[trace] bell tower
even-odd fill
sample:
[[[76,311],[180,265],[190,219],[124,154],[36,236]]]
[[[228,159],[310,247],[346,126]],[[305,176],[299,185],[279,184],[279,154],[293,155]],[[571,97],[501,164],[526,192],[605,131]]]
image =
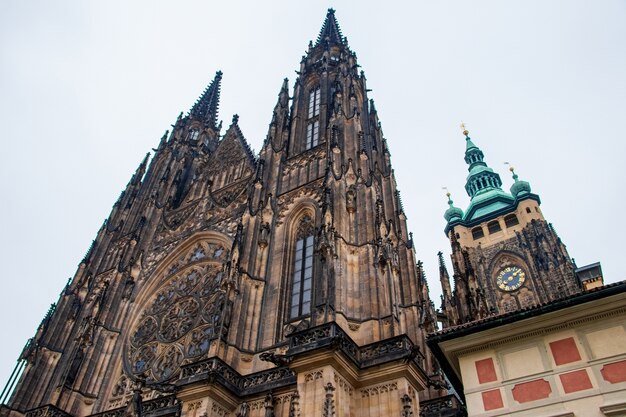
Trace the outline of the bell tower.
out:
[[[439,253],[440,275],[443,290],[442,308],[445,317],[444,326],[452,326],[479,319],[491,315],[517,310],[581,292],[582,286],[575,272],[576,267],[552,225],[545,220],[541,211],[539,195],[532,193],[529,182],[520,180],[514,169],[510,168],[514,181],[508,193],[502,190],[501,177],[486,164],[482,150],[475,144],[462,124],[466,142],[465,161],[468,165],[469,174],[464,188],[470,197],[469,207],[464,211],[454,205],[448,192],[449,207],[443,216],[447,222],[445,232],[451,243],[454,290],[450,284],[448,271],[441,253]]]

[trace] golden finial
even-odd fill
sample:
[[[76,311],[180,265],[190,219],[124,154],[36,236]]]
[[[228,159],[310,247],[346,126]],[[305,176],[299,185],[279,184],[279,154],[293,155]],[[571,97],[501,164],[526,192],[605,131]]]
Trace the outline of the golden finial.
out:
[[[508,162],[504,162],[505,165],[509,165],[509,172],[510,170],[513,174],[514,172],[514,167]]]
[[[461,122],[460,126],[464,135],[467,137],[469,133],[469,131],[468,131],[464,122]]]

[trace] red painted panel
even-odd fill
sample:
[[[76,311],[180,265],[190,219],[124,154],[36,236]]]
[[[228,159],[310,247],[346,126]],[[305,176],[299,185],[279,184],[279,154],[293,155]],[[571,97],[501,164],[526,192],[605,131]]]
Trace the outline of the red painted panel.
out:
[[[499,389],[483,392],[482,393],[483,404],[485,411],[493,410],[494,409],[503,408],[503,403],[500,391]]]
[[[551,392],[550,385],[548,381],[541,379],[515,385],[512,390],[513,398],[519,403],[523,403],[548,398]]]
[[[497,379],[496,373],[492,357],[486,359],[480,360],[475,362],[476,369],[479,383],[481,384],[489,382],[496,381]]]
[[[626,360],[624,361],[607,364],[601,369],[601,373],[604,379],[609,382],[612,383],[626,382]]]
[[[549,343],[556,365],[560,365],[569,363],[581,360],[581,357],[577,347],[574,339],[572,337],[568,338]]]
[[[593,388],[592,387],[592,384],[586,371],[584,370],[580,370],[568,373],[559,375],[565,393],[569,393]]]

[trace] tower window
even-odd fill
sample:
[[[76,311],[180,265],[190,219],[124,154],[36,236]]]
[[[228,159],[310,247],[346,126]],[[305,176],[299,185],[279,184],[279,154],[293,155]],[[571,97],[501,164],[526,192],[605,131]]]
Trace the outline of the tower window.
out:
[[[515,214],[512,214],[505,216],[504,221],[505,219],[505,224],[507,228],[510,227],[514,226],[519,224],[519,221],[516,215]]]
[[[320,88],[318,87],[309,92],[308,114],[306,128],[306,137],[305,150],[311,149],[319,144],[319,124],[320,102]]]
[[[295,254],[291,294],[290,313],[290,318],[294,318],[305,315],[310,314],[311,306],[313,259],[314,239],[312,227],[312,222],[309,217],[305,217],[301,223],[295,247]]]
[[[526,207],[526,213],[531,213],[531,209],[528,207]]]
[[[498,221],[491,221],[493,222],[489,222],[487,226],[490,234],[497,233],[495,232],[501,231],[501,227]]]
[[[307,150],[312,148],[318,145],[319,139],[319,121],[316,120],[307,124],[307,129],[306,148]]]
[[[319,115],[320,101],[320,89],[321,88],[317,87],[309,93],[309,100],[308,117],[309,119]]]
[[[482,227],[479,226],[472,229],[472,235],[474,240],[477,240],[483,237],[484,237],[484,232],[482,228]]]
[[[198,139],[199,133],[198,129],[194,129],[191,129],[188,134],[188,140],[191,141],[195,141]]]

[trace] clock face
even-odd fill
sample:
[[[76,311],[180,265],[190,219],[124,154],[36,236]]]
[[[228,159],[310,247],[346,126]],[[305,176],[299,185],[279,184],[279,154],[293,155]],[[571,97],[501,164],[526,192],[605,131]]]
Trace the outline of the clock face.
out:
[[[516,290],[521,287],[524,283],[526,278],[524,271],[518,267],[514,266],[510,266],[503,269],[498,273],[496,281],[498,288],[504,291],[512,291]]]

